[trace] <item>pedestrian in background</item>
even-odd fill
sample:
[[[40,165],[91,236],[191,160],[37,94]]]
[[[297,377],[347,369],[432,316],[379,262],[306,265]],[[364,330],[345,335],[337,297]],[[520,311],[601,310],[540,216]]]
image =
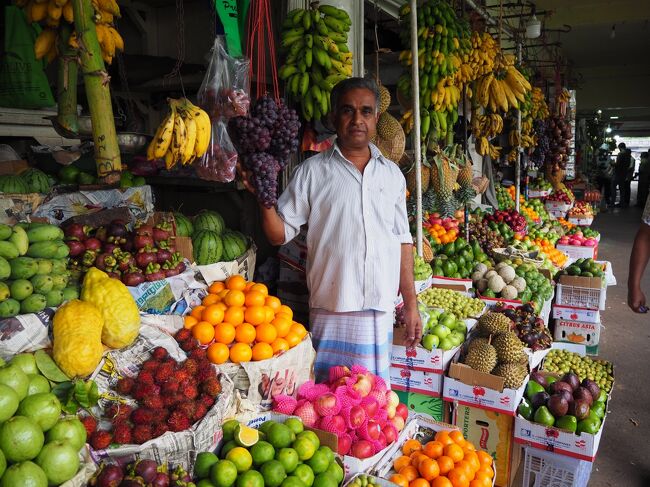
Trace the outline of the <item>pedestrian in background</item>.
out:
[[[618,146],[619,152],[616,158],[613,170],[612,201],[616,201],[617,188],[620,191],[619,206],[623,208],[629,206],[629,193],[626,193],[626,190],[630,185],[625,183],[628,177],[631,153],[627,148],[625,143],[620,143]],[[627,204],[626,201],[626,194],[627,194]]]
[[[597,157],[597,169],[596,182],[598,190],[602,193],[601,205],[606,207],[611,206],[614,204],[611,193],[612,193],[612,180],[613,168],[611,162],[609,151],[600,148]]]
[[[641,153],[640,160],[639,173],[637,195],[636,206],[641,208],[645,206],[650,186],[650,158],[648,152]]]

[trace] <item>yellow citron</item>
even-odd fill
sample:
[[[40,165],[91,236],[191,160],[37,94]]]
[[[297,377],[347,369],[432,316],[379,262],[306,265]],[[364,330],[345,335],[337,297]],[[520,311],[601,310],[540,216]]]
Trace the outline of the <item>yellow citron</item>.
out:
[[[140,316],[136,303],[127,288],[121,281],[111,278],[104,272],[93,267],[87,273],[84,279],[81,294],[81,299],[94,305],[98,308],[104,319],[104,327],[102,333],[102,342],[112,348],[120,348],[130,345],[138,335],[140,327]]]
[[[66,375],[70,377],[84,377],[92,373],[100,362],[103,353],[102,338],[102,332],[104,324],[104,320],[101,313],[97,307],[89,303],[78,300],[71,300],[59,308],[54,315],[53,324],[53,358]]]

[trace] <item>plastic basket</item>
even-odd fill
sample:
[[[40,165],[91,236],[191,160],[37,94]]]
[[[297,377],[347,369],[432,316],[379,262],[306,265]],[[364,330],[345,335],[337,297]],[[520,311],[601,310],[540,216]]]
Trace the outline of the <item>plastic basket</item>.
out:
[[[556,304],[565,306],[594,309],[599,309],[601,302],[601,295],[603,291],[601,288],[589,288],[562,284],[556,285]]]
[[[589,481],[593,463],[568,457],[530,447],[525,447],[525,453],[523,483],[522,487],[586,487]]]

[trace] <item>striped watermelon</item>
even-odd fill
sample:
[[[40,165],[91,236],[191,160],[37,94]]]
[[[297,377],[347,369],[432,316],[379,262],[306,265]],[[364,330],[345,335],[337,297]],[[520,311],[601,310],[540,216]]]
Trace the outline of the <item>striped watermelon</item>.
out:
[[[194,261],[199,265],[205,265],[220,262],[222,258],[223,250],[223,243],[221,237],[215,231],[209,230],[200,230],[193,235],[192,240]]]
[[[4,193],[25,194],[30,192],[29,187],[21,177],[17,175],[4,175],[0,177],[0,192]]]
[[[177,236],[184,237],[191,237],[193,230],[193,226],[191,220],[182,214],[175,212],[174,216],[176,224],[176,228]]]
[[[204,210],[195,216],[193,223],[193,232],[198,232],[202,230],[210,230],[216,232],[219,236],[224,231],[225,227],[224,220],[218,212],[210,210]]]
[[[43,172],[38,169],[34,168],[30,168],[22,172],[20,176],[25,182],[29,188],[30,192],[37,193],[41,193],[45,194],[49,193],[51,185],[48,176]]]
[[[223,243],[223,261],[227,262],[235,260],[247,250],[247,244],[245,236],[239,232],[226,229],[221,236]]]

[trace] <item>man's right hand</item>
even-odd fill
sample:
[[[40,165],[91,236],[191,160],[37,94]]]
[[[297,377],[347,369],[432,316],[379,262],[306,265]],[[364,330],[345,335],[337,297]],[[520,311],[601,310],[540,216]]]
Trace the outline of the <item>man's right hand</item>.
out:
[[[646,306],[646,300],[644,294],[640,288],[631,288],[628,292],[628,305],[634,312],[639,313],[647,313],[648,309]]]
[[[250,183],[250,172],[245,169],[241,166],[240,162],[237,162],[236,168],[238,173],[241,175],[243,187],[252,194],[255,195],[256,191]]]

